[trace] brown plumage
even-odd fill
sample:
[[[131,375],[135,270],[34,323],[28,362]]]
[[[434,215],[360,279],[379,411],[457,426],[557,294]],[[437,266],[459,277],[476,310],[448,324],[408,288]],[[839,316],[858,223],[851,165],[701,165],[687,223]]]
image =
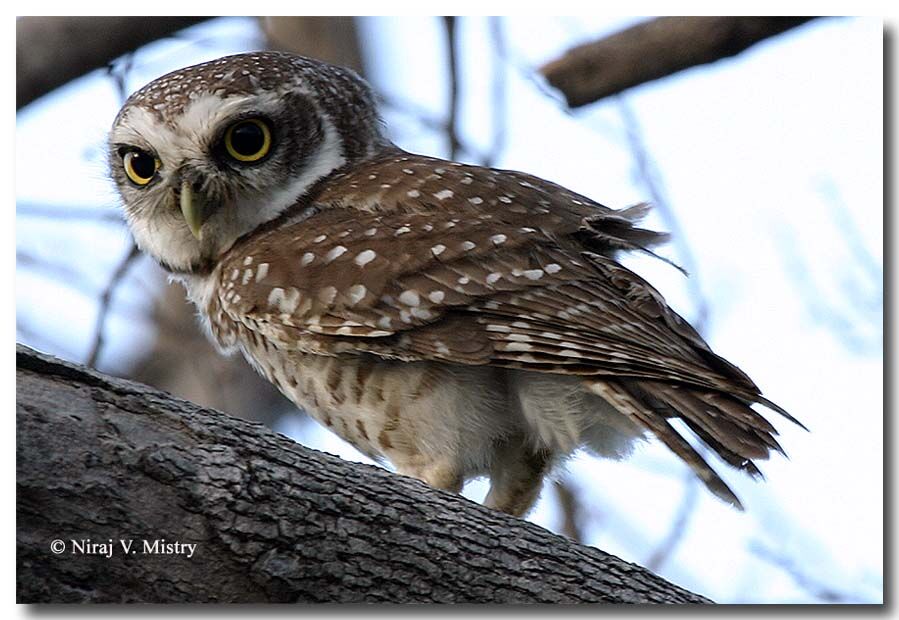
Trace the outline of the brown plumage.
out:
[[[213,298],[207,312],[241,322],[280,347],[339,355],[348,351],[407,361],[437,361],[571,375],[654,434],[690,466],[715,494],[738,506],[740,502],[705,461],[666,421],[677,416],[726,462],[755,476],[761,476],[752,459],[765,459],[771,449],[782,452],[772,426],[749,406],[755,402],[768,404],[746,374],[713,353],[697,333],[666,305],[659,292],[611,258],[618,249],[649,249],[665,236],[635,226],[646,208],[613,211],[555,185],[521,173],[494,170],[396,152],[328,180],[269,231],[241,241],[224,258],[218,271],[223,296]],[[304,215],[297,223],[290,223],[296,212]]]
[[[765,398],[746,374],[716,354],[647,282],[621,265],[615,257],[621,251],[649,251],[667,236],[638,227],[646,205],[615,211],[559,186],[520,172],[484,168],[405,153],[381,137],[366,84],[347,71],[291,56],[259,53],[187,68],[138,93],[119,115],[110,141],[115,153],[127,153],[136,143],[160,162],[146,193],[130,188],[114,167],[137,241],[184,282],[212,336],[223,350],[237,350],[299,406],[372,458],[388,458],[399,471],[456,492],[469,477],[489,475],[492,483],[486,504],[519,515],[534,503],[547,470],[581,446],[615,459],[627,454],[635,440],[650,432],[687,463],[716,495],[739,507],[734,493],[669,421],[677,417],[727,464],[759,477],[755,462],[780,449],[774,427],[751,406],[758,403],[796,420]],[[274,136],[271,154],[248,166],[229,158],[216,140],[249,117],[265,124]],[[182,82],[198,89],[188,98],[173,85]],[[277,68],[279,81],[263,75],[267,64]],[[172,215],[178,204],[189,227]]]

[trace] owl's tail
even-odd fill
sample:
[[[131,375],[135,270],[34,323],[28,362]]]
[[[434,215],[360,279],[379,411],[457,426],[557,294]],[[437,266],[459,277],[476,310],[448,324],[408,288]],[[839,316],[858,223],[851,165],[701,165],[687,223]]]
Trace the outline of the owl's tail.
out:
[[[712,493],[742,511],[743,507],[739,499],[702,456],[668,421],[677,417],[726,463],[745,472],[754,478],[764,478],[753,460],[766,460],[772,451],[786,454],[775,438],[777,431],[768,421],[749,406],[754,402],[770,403],[760,397],[751,401],[720,392],[648,380],[605,380],[590,382],[590,389],[652,433],[688,465]]]

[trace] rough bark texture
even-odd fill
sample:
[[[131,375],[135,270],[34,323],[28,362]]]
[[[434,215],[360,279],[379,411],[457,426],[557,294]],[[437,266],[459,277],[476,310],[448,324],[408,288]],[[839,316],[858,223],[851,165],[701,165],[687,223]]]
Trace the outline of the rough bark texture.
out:
[[[143,45],[209,18],[205,17],[48,17],[24,17],[16,20],[16,105],[17,109],[73,79],[105,65],[116,58]]]
[[[735,55],[758,42],[809,21],[813,17],[664,17],[647,21],[594,42],[578,46],[565,53],[562,57],[543,66],[540,71],[550,84],[561,91],[570,107],[582,106],[646,82],[661,78],[685,69]]]
[[[431,489],[417,481],[313,451],[262,427],[177,399],[137,383],[111,377],[17,346],[17,597],[19,602],[556,602],[706,603],[710,601],[670,584],[642,568],[450,494]],[[197,544],[193,557],[144,553],[143,540]],[[72,552],[75,543],[112,543],[112,556]],[[119,540],[133,540],[135,554],[125,554]],[[49,547],[58,538],[65,550],[55,555]]]

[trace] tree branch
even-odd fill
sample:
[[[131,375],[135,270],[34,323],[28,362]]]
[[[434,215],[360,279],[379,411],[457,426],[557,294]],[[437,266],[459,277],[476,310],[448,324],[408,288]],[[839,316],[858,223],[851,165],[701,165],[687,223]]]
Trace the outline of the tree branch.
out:
[[[101,352],[104,344],[104,333],[106,320],[112,301],[112,297],[133,262],[138,259],[141,254],[136,244],[132,240],[127,254],[119,263],[110,278],[100,297],[98,315],[91,347],[86,364],[91,367],[96,367]]]
[[[540,71],[550,84],[562,92],[571,108],[583,106],[635,86],[664,77],[691,67],[716,61],[739,53],[758,42],[809,21],[813,17],[663,17],[644,22],[599,40],[572,48],[561,57],[543,66]]]
[[[104,66],[116,58],[139,47],[209,18],[205,17],[67,17],[24,17],[16,20],[16,108],[19,109],[52,90],[90,71]]]
[[[459,106],[460,102],[458,65],[459,59],[458,47],[459,43],[457,35],[457,18],[453,16],[444,16],[443,21],[447,42],[447,54],[449,89],[447,133],[448,147],[448,159],[453,160],[457,158],[461,146],[459,136]]]
[[[17,602],[494,602],[561,602],[708,603],[707,599],[678,588],[644,569],[456,496],[371,466],[350,463],[304,447],[262,427],[169,396],[142,385],[67,363],[17,345]],[[164,540],[166,544],[195,545],[194,552],[148,553],[143,541]],[[85,553],[86,542],[110,545]],[[121,541],[133,540],[132,553],[124,553]],[[51,552],[52,541],[61,540],[63,552]]]

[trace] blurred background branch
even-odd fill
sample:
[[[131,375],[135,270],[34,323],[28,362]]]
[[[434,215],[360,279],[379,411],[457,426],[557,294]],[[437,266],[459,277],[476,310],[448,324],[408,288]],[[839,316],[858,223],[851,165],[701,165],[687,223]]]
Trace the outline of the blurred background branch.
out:
[[[23,17],[16,20],[16,108],[21,108],[41,96],[92,70],[103,67],[116,58],[144,45],[210,18],[206,17],[58,17],[46,16],[42,17]]]
[[[809,21],[811,17],[663,17],[649,20],[593,42],[579,45],[569,50],[561,57],[542,66],[539,70],[550,84],[561,91],[570,107],[580,107],[647,82],[665,77],[688,68],[722,59],[734,55],[763,40]]]

